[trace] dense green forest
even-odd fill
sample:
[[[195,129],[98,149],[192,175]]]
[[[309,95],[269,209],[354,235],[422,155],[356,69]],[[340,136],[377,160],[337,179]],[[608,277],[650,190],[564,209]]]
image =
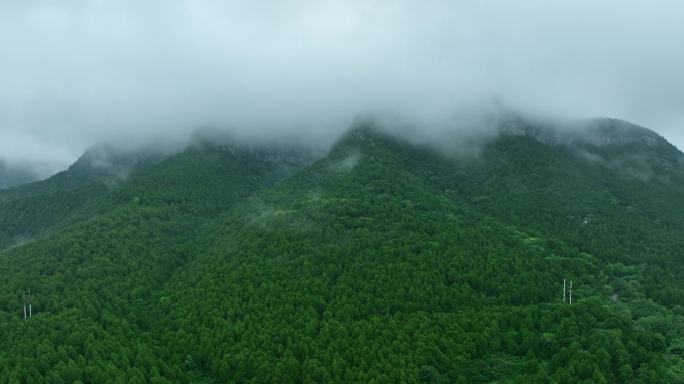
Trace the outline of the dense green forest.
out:
[[[497,134],[476,139],[476,154],[408,141],[368,121],[360,121],[323,156],[314,157],[306,150],[278,145],[194,141],[183,152],[171,156],[107,155],[106,166],[92,167],[93,152],[61,174],[45,181],[0,191],[0,375],[0,383],[368,383],[684,383],[684,155],[654,132],[621,121],[600,119],[569,130],[518,120],[509,121]],[[23,319],[23,293],[31,288],[33,317]],[[573,304],[563,300],[563,279],[573,282]]]
[[[109,193],[142,173],[164,157],[158,154],[139,154],[116,150],[107,146],[101,145],[90,149],[68,169],[44,180],[0,190],[0,249],[18,245],[37,237],[65,221],[90,202]]]

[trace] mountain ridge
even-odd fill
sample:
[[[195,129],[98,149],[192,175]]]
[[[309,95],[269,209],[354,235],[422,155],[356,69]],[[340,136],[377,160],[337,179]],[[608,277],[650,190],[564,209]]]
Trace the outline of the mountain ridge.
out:
[[[549,144],[524,135],[501,135],[485,142],[478,156],[457,157],[428,144],[415,143],[367,120],[353,126],[324,156],[233,142],[195,144],[144,169],[115,188],[77,208],[33,242],[0,251],[0,327],[0,375],[31,382],[213,382],[547,382],[675,382],[683,377],[678,347],[684,340],[684,292],[681,261],[684,202],[680,202],[684,184],[672,168],[657,169],[659,177],[670,177],[670,183],[627,177],[610,167],[578,157],[575,148]],[[34,295],[34,317],[21,321],[21,294],[29,281]],[[562,279],[575,281],[573,305],[563,301]],[[671,153],[640,145],[641,150],[667,163]],[[624,152],[601,148],[605,158],[625,156]],[[629,142],[617,145],[633,151]]]

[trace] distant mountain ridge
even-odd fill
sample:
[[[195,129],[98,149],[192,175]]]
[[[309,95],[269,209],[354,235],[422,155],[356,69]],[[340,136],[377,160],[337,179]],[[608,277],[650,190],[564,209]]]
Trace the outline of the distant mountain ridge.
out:
[[[598,118],[585,120],[565,121],[535,121],[531,122],[520,117],[505,118],[498,126],[498,130],[501,134],[510,135],[528,136],[548,144],[569,144],[576,143],[587,144],[599,147],[638,144],[651,148],[659,147],[673,147],[667,140],[652,130],[622,120],[611,118]]]
[[[38,177],[28,166],[11,166],[1,159],[0,160],[0,190],[34,181],[38,179]]]
[[[29,241],[74,214],[94,200],[105,196],[112,190],[125,183],[138,172],[147,169],[160,160],[161,156],[157,154],[133,153],[124,152],[105,145],[99,145],[88,150],[69,168],[46,179],[16,186],[0,191],[0,249]]]

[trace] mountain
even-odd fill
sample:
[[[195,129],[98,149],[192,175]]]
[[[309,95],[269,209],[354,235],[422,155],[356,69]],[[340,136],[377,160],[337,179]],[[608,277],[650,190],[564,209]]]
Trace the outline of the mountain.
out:
[[[37,180],[38,176],[26,166],[12,166],[8,164],[2,159],[0,159],[0,190],[3,189]]]
[[[617,120],[602,119],[560,124],[515,118],[502,121],[495,134],[472,139],[479,147],[478,154],[413,142],[362,119],[322,157],[292,145],[211,140],[199,135],[180,153],[150,162],[131,159],[133,170],[120,179],[117,166],[103,178],[93,160],[80,160],[58,179],[12,191],[2,204],[57,193],[77,194],[95,184],[99,192],[72,207],[56,199],[49,201],[63,212],[26,243],[0,251],[0,374],[10,382],[92,383],[297,382],[474,382],[622,382],[655,383],[684,381],[684,295],[681,234],[684,227],[684,155],[652,131]],[[23,320],[23,293],[31,287],[33,317]],[[573,304],[563,300],[563,279],[573,282]],[[17,211],[8,211],[7,229],[20,222]]]
[[[91,201],[106,195],[111,191],[128,182],[130,178],[145,170],[160,160],[161,155],[153,153],[128,153],[102,145],[91,148],[66,170],[44,180],[17,186],[0,191],[0,249],[24,243],[40,235],[50,228],[76,214]]]

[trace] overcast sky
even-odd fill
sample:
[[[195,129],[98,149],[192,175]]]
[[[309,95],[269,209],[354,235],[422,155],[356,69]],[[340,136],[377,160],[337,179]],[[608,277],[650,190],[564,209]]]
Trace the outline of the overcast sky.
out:
[[[531,0],[431,1],[323,1],[195,1],[167,0],[151,1],[1,0],[0,5],[0,157],[10,162],[48,162],[58,169],[71,163],[86,147],[103,140],[167,140],[180,137],[206,123],[263,132],[302,132],[318,140],[349,125],[356,113],[368,110],[396,111],[421,121],[440,120],[470,105],[496,100],[522,110],[573,117],[609,116],[622,118],[654,129],[684,149],[684,1]]]

